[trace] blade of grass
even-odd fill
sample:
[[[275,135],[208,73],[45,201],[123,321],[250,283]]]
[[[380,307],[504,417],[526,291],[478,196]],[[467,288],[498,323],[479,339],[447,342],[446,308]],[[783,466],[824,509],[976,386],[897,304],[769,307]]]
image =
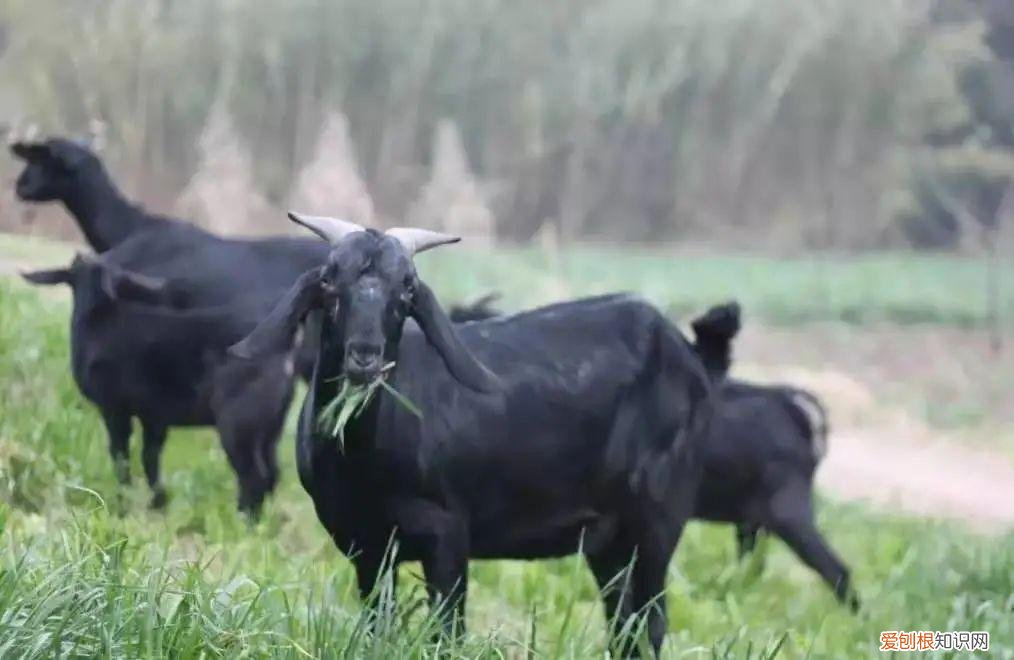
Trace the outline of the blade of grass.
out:
[[[423,419],[423,414],[420,408],[404,395],[396,390],[396,389],[385,380],[380,380],[380,386],[382,387],[404,407],[419,419]]]

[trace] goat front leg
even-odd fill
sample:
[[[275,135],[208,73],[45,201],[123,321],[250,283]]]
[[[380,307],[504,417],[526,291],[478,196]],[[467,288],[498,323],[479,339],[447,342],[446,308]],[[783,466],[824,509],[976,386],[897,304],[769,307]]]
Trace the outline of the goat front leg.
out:
[[[249,517],[252,522],[258,518],[268,489],[266,478],[258,467],[260,461],[259,450],[256,440],[256,431],[246,428],[242,420],[233,415],[222,415],[217,424],[221,444],[238,481],[238,510]]]
[[[464,633],[465,625],[465,611],[467,592],[468,536],[464,523],[449,517],[446,522],[436,534],[423,556],[422,564],[431,606],[431,611],[440,617],[444,634],[452,638]]]
[[[122,410],[103,408],[101,412],[107,430],[110,455],[113,463],[114,473],[120,485],[127,485],[130,481],[129,454],[129,441],[131,433],[131,416]]]
[[[160,459],[167,435],[167,429],[165,425],[147,420],[142,420],[143,438],[142,461],[147,481],[152,493],[152,498],[149,506],[153,509],[161,509],[167,504],[167,495],[160,478]]]
[[[393,624],[396,600],[397,572],[394,558],[385,546],[377,545],[361,551],[353,557],[360,597],[366,611],[369,627],[377,632]]]
[[[455,511],[425,499],[402,499],[395,503],[394,508],[399,534],[407,547],[417,548],[422,564],[432,614],[439,617],[444,634],[450,637],[461,635],[464,631],[467,588],[467,565],[470,548],[469,531],[465,519]]]
[[[747,555],[753,552],[756,548],[758,535],[760,530],[760,526],[750,522],[744,522],[736,524],[736,535],[738,555],[740,560],[744,559]]]

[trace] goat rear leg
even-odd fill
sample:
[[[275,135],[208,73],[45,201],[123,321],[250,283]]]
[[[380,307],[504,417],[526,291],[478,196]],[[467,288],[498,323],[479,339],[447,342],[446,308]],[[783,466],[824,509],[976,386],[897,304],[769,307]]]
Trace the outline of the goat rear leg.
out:
[[[623,543],[617,538],[606,547],[592,551],[585,550],[585,558],[596,581],[604,606],[607,628],[613,650],[621,658],[624,654],[624,648],[630,644],[626,641],[627,636],[633,635],[635,626],[631,621],[633,613],[633,592],[631,569],[636,552],[632,543]]]
[[[665,590],[668,567],[682,533],[683,523],[668,522],[661,511],[659,517],[654,521],[648,521],[642,538],[638,545],[638,556],[633,567],[634,607],[640,616],[644,616],[647,635],[655,657],[659,657],[668,627],[668,622]]]
[[[120,485],[127,485],[130,481],[129,454],[129,441],[131,433],[131,416],[121,410],[107,409],[102,409],[101,413],[107,430],[110,455],[113,463],[114,473]]]
[[[771,503],[771,530],[784,540],[800,559],[818,573],[833,590],[837,599],[855,612],[859,607],[859,599],[852,587],[848,568],[828,545],[814,524],[810,491],[808,485],[804,487],[787,487],[774,496]]]
[[[162,451],[167,437],[167,427],[162,424],[142,420],[143,440],[142,461],[147,481],[152,493],[152,498],[149,505],[151,509],[162,509],[166,504],[168,498],[160,477],[160,463]]]
[[[265,487],[268,494],[274,491],[278,483],[280,470],[279,469],[277,457],[277,446],[281,435],[277,433],[264,439],[260,444],[260,466],[265,478]]]
[[[236,474],[238,485],[238,510],[247,515],[253,520],[257,519],[267,491],[265,480],[258,466],[260,459],[255,434],[243,432],[238,424],[227,421],[218,425],[220,440],[231,466]]]

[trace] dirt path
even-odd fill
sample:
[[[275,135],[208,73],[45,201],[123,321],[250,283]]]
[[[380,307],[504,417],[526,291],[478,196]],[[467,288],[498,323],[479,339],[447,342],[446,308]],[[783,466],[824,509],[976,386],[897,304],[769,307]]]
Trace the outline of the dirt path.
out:
[[[818,473],[818,486],[834,499],[866,501],[878,508],[929,517],[953,519],[981,531],[1000,533],[1014,530],[1014,464],[1003,456],[943,442],[907,439],[896,435],[844,430],[830,438],[829,453]]]
[[[852,355],[860,364],[849,364],[846,359],[828,350],[806,365],[775,365],[779,357],[791,353],[788,344],[775,346],[773,350],[759,350],[757,336],[747,338],[754,341],[744,351],[765,357],[765,365],[744,360],[737,365],[742,378],[791,383],[813,390],[829,409],[832,433],[828,445],[828,453],[817,473],[818,489],[836,500],[865,502],[884,512],[953,520],[979,531],[993,533],[1014,532],[1014,460],[1009,452],[969,442],[967,438],[947,436],[907,409],[886,403],[869,382],[857,374],[880,356]],[[820,339],[802,333],[793,339],[792,345],[808,347]],[[1009,438],[996,438],[995,446],[1009,446]]]

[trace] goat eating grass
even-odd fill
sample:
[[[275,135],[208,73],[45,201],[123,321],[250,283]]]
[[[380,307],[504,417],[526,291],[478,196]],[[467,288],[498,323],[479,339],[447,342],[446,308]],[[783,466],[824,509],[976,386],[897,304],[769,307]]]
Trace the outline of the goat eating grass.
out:
[[[421,229],[368,230],[343,220],[289,215],[331,243],[327,262],[304,273],[255,331],[231,350],[254,360],[290,344],[304,319],[313,314],[319,335],[314,375],[302,409],[297,437],[297,463],[302,484],[312,498],[319,519],[339,549],[353,561],[363,599],[373,593],[393,542],[398,547],[396,562],[421,560],[432,604],[451,633],[463,625],[469,558],[548,559],[583,551],[601,590],[620,654],[631,654],[642,640],[657,653],[667,629],[665,585],[669,562],[691,511],[698,475],[694,461],[710,412],[710,385],[704,368],[681,333],[652,305],[628,295],[611,295],[561,303],[513,317],[454,325],[414,268],[413,255],[459,239]],[[357,395],[342,426],[343,450],[317,422],[346,382],[369,388],[379,377],[417,405],[421,418],[390,397]]]
[[[386,391],[408,410],[421,419],[423,414],[408,398],[401,394],[386,381],[386,373],[396,365],[392,362],[387,364],[373,381],[365,384],[356,384],[341,376],[336,379],[342,383],[334,398],[322,408],[318,415],[318,430],[327,436],[338,439],[342,452],[344,452],[344,430],[347,423],[352,419],[358,416],[367,408],[378,388]]]

